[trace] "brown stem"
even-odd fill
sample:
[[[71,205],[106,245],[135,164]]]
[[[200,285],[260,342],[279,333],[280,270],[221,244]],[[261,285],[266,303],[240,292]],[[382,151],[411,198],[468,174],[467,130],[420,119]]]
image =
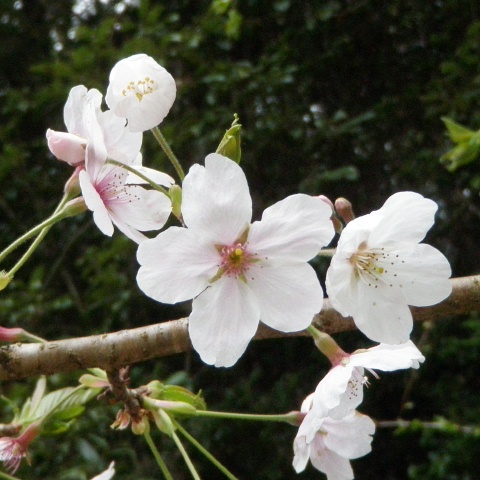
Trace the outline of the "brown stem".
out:
[[[139,328],[100,335],[47,342],[43,344],[17,344],[0,347],[0,380],[11,380],[96,367],[109,371],[139,362],[185,352],[191,349],[188,333],[188,318],[175,320]],[[480,275],[452,279],[453,291],[449,298],[434,307],[412,308],[413,318],[418,321],[431,321],[457,314],[465,314],[475,311],[480,311]],[[313,325],[329,334],[356,329],[351,318],[344,318],[330,306],[330,302],[326,299],[322,311],[313,318]],[[287,334],[273,330],[261,324],[255,336],[255,340],[292,336],[307,335],[306,331]]]

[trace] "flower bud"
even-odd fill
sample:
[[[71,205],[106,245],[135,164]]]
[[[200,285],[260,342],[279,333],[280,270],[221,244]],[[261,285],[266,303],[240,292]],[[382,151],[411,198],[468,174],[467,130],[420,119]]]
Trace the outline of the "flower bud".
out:
[[[182,199],[182,190],[180,186],[176,185],[172,185],[169,190],[169,194],[172,204],[172,213],[179,219],[183,218],[182,217],[181,209]]]
[[[160,409],[161,410],[154,410],[151,412],[154,419],[156,425],[159,430],[168,435],[171,436],[175,429],[171,419],[167,413]]]
[[[1,327],[0,325],[0,341],[7,342],[18,342],[22,340],[24,336],[25,331],[21,328],[11,328]]]
[[[79,182],[79,174],[83,169],[83,167],[76,167],[75,171],[67,181],[64,187],[64,191],[70,200],[74,198],[80,194],[81,190]]]
[[[74,134],[63,132],[59,132],[49,129],[48,128],[46,135],[48,146],[53,155],[59,160],[64,161],[73,166],[83,164],[85,160],[86,140]]]
[[[338,214],[345,222],[347,224],[355,218],[353,210],[352,205],[346,198],[341,197],[335,200],[335,209]]]
[[[227,130],[218,147],[216,151],[217,154],[220,154],[234,161],[239,164],[241,159],[241,144],[240,142],[241,124],[238,123],[238,116],[236,113],[234,116],[235,118],[230,129]]]
[[[66,203],[62,210],[63,217],[75,216],[80,214],[86,211],[87,207],[83,197],[78,197],[73,199]]]
[[[0,291],[6,288],[13,278],[10,274],[3,270],[4,271],[0,271]]]
[[[136,435],[144,435],[144,434],[149,432],[150,430],[150,425],[148,417],[145,410],[141,410],[140,415],[141,415],[139,419],[137,420],[133,420],[132,418],[132,432]]]

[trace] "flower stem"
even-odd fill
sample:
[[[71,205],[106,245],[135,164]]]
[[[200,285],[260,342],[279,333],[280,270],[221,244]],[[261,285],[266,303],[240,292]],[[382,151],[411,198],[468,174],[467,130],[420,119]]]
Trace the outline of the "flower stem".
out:
[[[109,158],[106,163],[116,165],[121,167],[135,175],[144,180],[156,190],[168,196],[169,196],[168,192],[166,189],[154,182],[146,176],[139,172],[134,168],[130,166],[115,160]]]
[[[22,257],[20,266],[22,266],[35,249],[51,227],[65,216],[62,209],[67,200],[67,196],[65,194],[52,215],[41,223],[20,237],[0,253],[0,262],[4,260],[8,255],[23,243],[35,235],[39,234],[40,239],[35,241],[29,249],[25,255],[29,254],[25,259]],[[14,267],[16,273],[19,268]]]
[[[19,477],[15,477],[3,472],[0,472],[0,479],[13,480],[21,480],[17,478]]]
[[[230,480],[239,480],[222,464],[207,450],[191,435],[176,421],[174,419],[174,424],[181,434],[194,446],[212,463]]]
[[[184,448],[177,434],[173,431],[172,430],[171,435],[185,462],[194,480],[201,480],[201,479],[194,466],[188,454]]]
[[[182,167],[180,163],[167,142],[165,138],[157,126],[150,130],[156,139],[174,167],[181,181],[185,178],[185,174]]]
[[[286,414],[271,415],[265,414],[247,414],[241,413],[223,412],[203,410],[197,410],[196,415],[198,417],[223,418],[228,419],[241,420],[256,421],[279,422],[294,423],[298,418],[298,412],[290,412]]]
[[[169,471],[153,441],[148,431],[143,435],[150,449],[166,480],[173,480],[173,478]]]

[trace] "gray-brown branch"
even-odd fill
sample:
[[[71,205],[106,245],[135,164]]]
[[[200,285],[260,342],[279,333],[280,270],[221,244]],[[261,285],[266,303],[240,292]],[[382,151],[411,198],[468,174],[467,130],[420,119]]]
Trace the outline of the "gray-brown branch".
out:
[[[44,344],[17,344],[0,347],[0,380],[12,380],[96,367],[106,370],[112,370],[139,362],[185,352],[191,349],[188,333],[188,318],[184,318],[153,325],[106,334],[48,342]],[[436,306],[411,309],[415,320],[420,321],[432,321],[446,317],[480,310],[480,275],[452,279],[453,289],[451,296]],[[313,318],[314,325],[329,334],[356,329],[352,319],[343,317],[331,307],[330,302],[326,299],[322,311]],[[289,334],[275,331],[261,324],[255,336],[255,340],[280,337],[306,335],[306,331]]]

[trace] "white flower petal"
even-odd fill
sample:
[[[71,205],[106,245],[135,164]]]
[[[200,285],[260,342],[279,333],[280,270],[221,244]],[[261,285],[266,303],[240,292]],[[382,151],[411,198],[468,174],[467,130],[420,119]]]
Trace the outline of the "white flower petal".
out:
[[[183,219],[188,227],[209,236],[220,244],[231,244],[242,234],[250,222],[252,213],[252,205],[247,182],[242,169],[232,160],[217,154],[209,154],[205,160],[205,167],[198,165],[192,166],[183,183],[182,206]]]
[[[410,340],[405,343],[396,345],[382,344],[371,348],[367,350],[352,354],[350,358],[349,364],[364,367],[368,369],[387,371],[392,371],[400,369],[413,368],[418,368],[420,363],[424,362],[425,358],[414,344]]]
[[[339,419],[343,418],[348,411],[353,410],[363,401],[363,371],[350,363],[346,365],[339,365],[331,369],[323,379],[319,383],[315,391],[313,402],[313,409],[316,415],[323,417],[328,416]]]
[[[260,315],[259,308],[249,287],[243,282],[231,277],[222,277],[193,300],[192,311],[189,320],[189,332],[193,347],[198,352],[205,363],[217,366],[229,367],[236,363],[247,347],[249,342],[257,330]]]
[[[159,185],[167,187],[171,187],[175,182],[173,178],[167,174],[157,170],[147,167],[134,165],[135,170],[142,174],[151,180]],[[141,178],[130,172],[125,183],[128,184],[147,184],[148,182]]]
[[[372,436],[375,431],[375,425],[371,418],[356,412],[352,412],[340,420],[326,419],[324,425],[328,432],[324,439],[326,447],[344,457],[350,459],[358,458],[365,455],[371,451],[371,446]]]
[[[417,306],[429,306],[440,302],[450,295],[452,289],[452,285],[449,279],[451,272],[450,264],[443,254],[433,247],[426,244],[412,245],[409,249],[400,249],[391,253],[397,253],[401,261],[391,269],[395,276],[390,275],[388,281],[401,288],[407,304]]]
[[[375,246],[391,240],[398,242],[405,241],[415,243],[420,242],[425,236],[427,232],[434,224],[434,216],[438,206],[434,201],[425,198],[420,194],[412,192],[398,192],[390,197],[378,211],[371,213],[374,215],[380,215],[383,217],[377,228],[373,230],[368,241],[370,246]]]
[[[207,243],[193,231],[179,227],[170,227],[155,238],[146,240],[140,244],[137,253],[137,259],[141,266],[137,275],[137,282],[141,290],[155,300],[166,303],[175,303],[191,299],[201,293],[209,284],[209,280],[214,277],[218,269],[218,253],[213,245]]]
[[[340,258],[341,253],[338,253],[333,256],[326,275],[326,287],[328,296],[334,308],[345,317],[350,316],[357,310],[358,298],[358,282],[355,281],[352,264],[347,260]]]
[[[82,137],[86,137],[86,131],[83,122],[83,113],[85,102],[85,97],[88,91],[86,87],[82,85],[78,85],[70,90],[69,95],[64,107],[64,121],[68,132]],[[99,102],[98,106],[100,106]]]
[[[300,263],[291,265],[279,266],[270,264],[264,265],[254,265],[246,274],[247,280],[250,285],[259,304],[261,321],[267,325],[279,331],[289,332],[303,330],[311,324],[313,316],[321,310],[323,302],[323,292],[315,272],[311,266],[306,263]]]
[[[115,467],[114,469],[115,462],[114,464],[113,460],[109,466],[109,468],[100,474],[92,478],[91,480],[109,480],[113,477],[115,473]]]
[[[356,325],[361,332],[373,341],[391,344],[405,343],[409,338],[413,325],[413,319],[409,308],[406,304],[391,302],[376,298],[375,295],[364,289],[364,295],[353,317]]]
[[[331,208],[318,198],[302,194],[290,196],[266,209],[263,214],[261,221],[253,223],[249,232],[249,242],[259,255],[265,254],[273,258],[280,258],[307,261],[317,255],[321,248],[327,245],[333,237],[334,233],[333,225],[330,219],[331,215]]]
[[[327,480],[354,480],[354,474],[349,461],[349,460],[328,449],[325,445],[323,436],[317,435],[311,445],[311,450],[310,457],[312,465],[318,470],[326,474],[327,476]]]
[[[83,170],[79,175],[79,182],[86,205],[93,213],[93,219],[97,226],[105,235],[112,236],[114,230],[112,222],[110,218],[109,213],[102,199],[92,184],[87,172]]]
[[[139,231],[144,231],[157,230],[163,227],[167,220],[171,210],[171,202],[163,193],[151,190],[146,190],[139,186],[132,186],[125,187],[126,194],[119,196],[117,200],[110,201],[108,207],[111,214],[115,216],[116,221],[127,224]]]
[[[305,469],[309,459],[310,453],[310,445],[308,445],[306,441],[305,436],[297,436],[294,440],[293,446],[294,452],[294,456],[292,464],[294,469],[295,469],[296,473],[300,473]]]
[[[143,134],[139,132],[137,133],[131,131],[127,128],[125,119],[117,116],[111,111],[107,111],[98,113],[98,122],[103,133],[104,142],[106,146],[108,157],[129,165],[133,163],[139,153],[142,143]]]

